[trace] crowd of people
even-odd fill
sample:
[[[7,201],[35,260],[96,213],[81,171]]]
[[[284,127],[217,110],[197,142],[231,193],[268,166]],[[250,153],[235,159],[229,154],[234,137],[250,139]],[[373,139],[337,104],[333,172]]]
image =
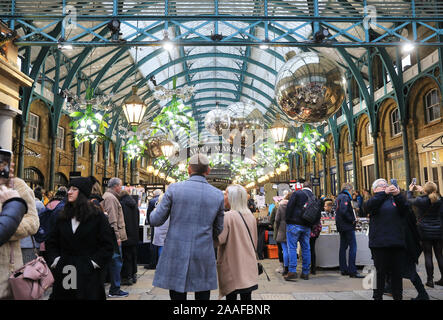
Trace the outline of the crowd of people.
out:
[[[61,187],[52,195],[37,188],[33,191],[20,178],[0,179],[0,257],[8,257],[13,253],[23,261],[15,261],[14,270],[32,260],[36,251],[43,257],[53,273],[54,281],[50,299],[84,299],[103,300],[107,297],[125,297],[129,294],[121,289],[121,285],[131,285],[137,282],[137,250],[140,216],[138,200],[125,191],[119,178],[111,178],[103,195],[98,181],[93,177],[78,177],[71,180],[67,187]],[[282,200],[276,202],[271,214],[274,236],[279,248],[280,271],[285,281],[309,280],[309,274],[316,274],[315,244],[322,230],[321,218],[334,218],[340,238],[339,259],[339,271],[341,275],[353,278],[363,278],[356,267],[356,222],[362,217],[369,218],[369,245],[376,270],[376,288],[373,293],[374,300],[382,300],[385,293],[390,292],[395,300],[402,300],[402,278],[409,279],[418,291],[417,299],[426,301],[429,297],[416,269],[419,256],[424,253],[427,277],[426,286],[443,285],[443,279],[434,282],[433,251],[442,275],[443,269],[443,201],[434,182],[428,182],[422,187],[411,183],[406,193],[383,179],[377,179],[372,186],[372,195],[367,189],[361,194],[346,182],[337,197],[315,197],[310,181],[304,181],[301,189],[286,191]],[[188,168],[189,180],[169,185],[166,191],[156,190],[147,210],[146,223],[153,227],[152,239],[158,259],[152,286],[168,289],[171,300],[187,300],[187,292],[194,292],[196,300],[209,300],[211,290],[219,290],[219,298],[251,300],[253,291],[258,289],[259,264],[257,219],[253,214],[258,208],[244,187],[230,184],[224,192],[210,185],[205,178],[210,172],[208,157],[197,153],[190,160]],[[11,261],[4,258],[0,262],[0,299],[13,298],[7,280]],[[65,266],[74,266],[77,273],[76,286],[65,286]],[[302,262],[301,273],[297,273],[298,259]],[[105,282],[110,282],[109,293],[105,292]]]

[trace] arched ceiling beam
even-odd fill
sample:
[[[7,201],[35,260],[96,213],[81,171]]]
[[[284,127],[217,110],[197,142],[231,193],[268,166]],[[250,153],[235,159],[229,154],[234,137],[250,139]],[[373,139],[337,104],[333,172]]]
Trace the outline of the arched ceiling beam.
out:
[[[203,68],[199,68],[191,69],[189,70],[189,74],[197,73],[201,72],[222,71],[231,73],[240,74],[242,73],[242,70],[226,67],[201,67]],[[262,83],[268,87],[273,90],[274,89],[274,85],[262,78],[254,74],[247,72],[243,73],[247,76],[252,78]],[[163,80],[160,84],[165,86],[168,82],[172,80],[172,78],[170,78]],[[185,71],[180,73],[176,74],[177,78],[183,77],[185,75]]]
[[[136,71],[139,67],[152,58],[163,52],[163,48],[161,48],[154,51],[143,59],[141,59],[137,66],[131,68],[122,78],[128,77],[132,75],[132,73]],[[267,53],[272,55],[282,61],[285,61],[284,56],[283,58],[280,54],[273,50],[269,49],[264,49]],[[277,34],[280,35],[284,34],[284,31],[278,28],[268,25],[268,29]],[[284,38],[289,40],[290,41],[295,41],[297,40],[292,37],[293,36],[288,35],[284,36]],[[148,31],[151,32],[156,32],[159,30],[153,30],[156,28],[160,28],[165,26],[161,25],[156,27],[151,30]],[[115,92],[118,88],[116,82],[116,88],[111,91]],[[261,24],[256,27],[259,27],[264,28],[264,25]],[[304,48],[301,49],[304,51],[308,51],[308,49]],[[106,91],[110,88],[109,87],[105,89],[102,91]],[[241,39],[237,39],[240,41],[241,43]],[[119,87],[121,84],[120,82]],[[179,63],[183,61],[178,62]],[[139,86],[140,87],[141,83]]]
[[[206,79],[202,79],[194,80],[189,84],[187,85],[193,85],[201,83],[216,82],[216,81],[220,82],[233,84],[236,85],[238,84],[238,81],[229,79],[218,79],[208,78]],[[268,95],[264,92],[248,84],[244,84],[245,87],[256,92],[266,99],[271,103],[274,99]],[[146,95],[141,99],[145,99],[149,97],[149,93],[148,95]],[[267,108],[263,102],[260,103],[263,105],[267,110]],[[183,86],[177,86],[178,88]]]

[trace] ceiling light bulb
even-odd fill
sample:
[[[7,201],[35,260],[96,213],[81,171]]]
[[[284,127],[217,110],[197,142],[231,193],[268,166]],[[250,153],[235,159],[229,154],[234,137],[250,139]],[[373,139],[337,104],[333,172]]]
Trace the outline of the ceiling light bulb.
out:
[[[172,42],[168,40],[163,43],[163,48],[168,51],[171,51],[172,50],[174,46]]]
[[[403,52],[411,52],[415,47],[413,43],[409,42],[407,44],[406,42],[403,46]]]

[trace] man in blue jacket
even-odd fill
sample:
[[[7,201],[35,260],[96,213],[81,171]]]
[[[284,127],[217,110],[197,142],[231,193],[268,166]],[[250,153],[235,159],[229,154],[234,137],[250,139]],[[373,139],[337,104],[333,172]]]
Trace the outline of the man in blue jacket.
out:
[[[311,224],[302,218],[303,210],[308,201],[308,197],[314,196],[312,191],[310,181],[303,182],[303,189],[293,193],[287,205],[286,214],[286,222],[287,242],[289,254],[289,273],[284,277],[286,281],[295,281],[297,278],[296,267],[297,269],[297,243],[300,242],[302,254],[302,273],[299,277],[308,281],[309,276],[311,259],[310,252],[310,242]]]
[[[340,235],[339,264],[341,273],[343,275],[348,275],[352,278],[363,278],[364,276],[359,274],[355,265],[357,248],[355,232],[355,227],[356,219],[352,205],[352,195],[353,188],[352,184],[345,183],[342,188],[341,192],[336,199],[336,214],[335,218],[337,230]],[[346,251],[349,246],[349,253],[348,264],[346,261]]]

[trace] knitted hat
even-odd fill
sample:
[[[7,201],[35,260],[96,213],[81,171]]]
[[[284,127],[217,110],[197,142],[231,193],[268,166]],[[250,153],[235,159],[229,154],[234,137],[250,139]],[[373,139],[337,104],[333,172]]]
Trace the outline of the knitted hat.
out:
[[[87,198],[89,198],[91,194],[92,188],[93,185],[91,180],[89,178],[83,177],[72,178],[68,186],[69,187],[73,186],[78,188]]]

